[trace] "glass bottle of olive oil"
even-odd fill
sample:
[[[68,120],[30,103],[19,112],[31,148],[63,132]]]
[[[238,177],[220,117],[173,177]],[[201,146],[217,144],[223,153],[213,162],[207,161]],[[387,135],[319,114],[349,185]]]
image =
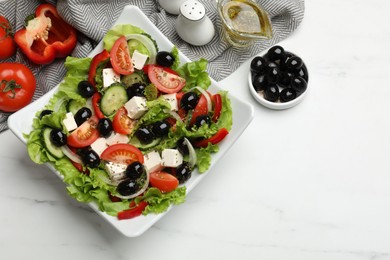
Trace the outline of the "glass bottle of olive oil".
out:
[[[264,9],[256,3],[250,0],[217,0],[218,4],[218,11],[222,21],[224,34],[225,37],[228,42],[235,46],[244,47],[250,45],[257,39],[268,39],[272,37],[272,27],[270,19],[268,15]]]

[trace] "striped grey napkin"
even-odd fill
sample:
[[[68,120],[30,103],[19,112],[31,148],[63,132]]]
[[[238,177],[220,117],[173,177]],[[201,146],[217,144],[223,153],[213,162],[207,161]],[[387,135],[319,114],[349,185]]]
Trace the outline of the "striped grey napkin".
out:
[[[119,16],[124,6],[131,4],[139,7],[160,30],[191,60],[196,60],[202,57],[209,61],[208,71],[213,79],[218,81],[226,77],[236,70],[244,61],[285,38],[301,23],[304,15],[304,0],[257,0],[269,13],[272,20],[274,36],[271,40],[260,42],[246,49],[233,48],[221,40],[219,29],[221,24],[217,14],[215,0],[198,0],[205,5],[207,14],[217,28],[216,34],[211,42],[205,46],[196,47],[188,44],[180,39],[174,28],[176,16],[168,14],[160,7],[157,0],[114,0],[110,1],[102,0],[47,0],[46,2],[56,5],[60,15],[80,32],[78,36],[78,43],[71,56],[84,57],[94,48]],[[64,59],[59,59],[49,65],[44,66],[32,64],[18,51],[16,55],[6,61],[23,63],[31,68],[37,79],[37,89],[33,99],[34,101],[59,83],[65,74]],[[33,13],[37,6],[44,1],[36,0],[1,0],[0,5],[0,15],[6,16],[15,30],[24,27],[24,18]],[[0,112],[0,132],[7,129],[7,120],[9,113]]]

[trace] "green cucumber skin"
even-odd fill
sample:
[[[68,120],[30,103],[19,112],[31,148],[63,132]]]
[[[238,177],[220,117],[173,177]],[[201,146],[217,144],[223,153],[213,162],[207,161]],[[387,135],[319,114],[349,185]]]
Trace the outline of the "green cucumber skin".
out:
[[[45,128],[43,131],[43,138],[44,144],[47,150],[55,157],[59,159],[63,157],[64,157],[64,153],[62,152],[61,148],[56,146],[51,142],[50,137],[51,128]]]
[[[100,108],[104,115],[109,116],[110,116],[114,115],[116,111],[120,109],[128,100],[128,96],[126,90],[123,86],[119,85],[113,85],[115,86],[110,86],[105,92],[102,97],[100,103]]]

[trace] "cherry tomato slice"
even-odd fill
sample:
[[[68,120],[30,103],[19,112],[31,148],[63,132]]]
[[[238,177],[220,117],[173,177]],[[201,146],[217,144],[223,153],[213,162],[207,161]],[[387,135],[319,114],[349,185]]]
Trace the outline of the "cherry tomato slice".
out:
[[[216,144],[223,140],[226,136],[229,133],[227,129],[223,128],[221,128],[216,134],[211,137],[207,139],[202,140],[194,143],[194,146],[197,147],[207,147],[208,145],[208,143]]]
[[[128,47],[127,41],[125,36],[122,36],[116,40],[110,52],[110,59],[114,70],[118,73],[124,75],[128,75],[134,72],[134,69],[132,61]]]
[[[101,119],[105,117],[101,110],[100,109],[99,103],[101,98],[101,94],[99,92],[95,92],[92,97],[92,104],[93,110],[98,119]]]
[[[96,116],[93,116],[90,118],[73,131],[67,138],[67,144],[72,147],[78,148],[82,148],[90,145],[99,137],[99,133],[97,129],[98,119]]]
[[[213,101],[214,107],[214,113],[212,119],[213,122],[217,122],[220,116],[222,108],[222,99],[220,94],[215,94],[213,97],[214,103]]]
[[[190,127],[191,126],[195,123],[197,117],[201,115],[207,115],[209,111],[208,112],[207,100],[206,98],[202,93],[197,104],[194,110],[193,111],[190,123]]]
[[[132,119],[128,116],[127,111],[127,110],[123,107],[118,110],[113,119],[113,127],[114,131],[121,134],[128,135],[132,132],[136,121]]]
[[[174,176],[173,175],[163,171],[158,171],[150,174],[150,182],[151,186],[158,188],[161,192],[168,192],[172,191],[178,187],[179,183],[178,179]]]
[[[100,158],[104,160],[109,161],[116,163],[124,164],[128,165],[135,161],[138,161],[143,164],[144,162],[144,158],[142,152],[136,147],[130,144],[126,144],[120,143],[119,144],[115,144],[110,146],[104,150],[100,157]]]
[[[119,212],[117,216],[119,220],[130,219],[141,215],[144,209],[145,209],[148,204],[147,202],[143,201],[139,202],[139,203],[137,206],[132,200],[132,203],[130,205],[130,209]]]
[[[175,93],[179,91],[184,87],[186,83],[185,79],[179,76],[168,71],[166,68],[155,65],[149,65],[148,68],[148,76],[150,80],[161,92],[171,94],[171,93]]]

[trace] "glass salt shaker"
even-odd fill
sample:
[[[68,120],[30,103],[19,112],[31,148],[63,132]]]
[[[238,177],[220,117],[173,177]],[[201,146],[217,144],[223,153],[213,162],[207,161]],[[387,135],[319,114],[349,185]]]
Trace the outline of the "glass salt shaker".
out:
[[[214,26],[210,19],[206,14],[206,11],[204,5],[198,1],[194,0],[188,0],[180,5],[180,13],[176,21],[176,30],[179,36],[185,41],[193,45],[198,46],[204,45],[210,42],[214,36],[215,32]]]

